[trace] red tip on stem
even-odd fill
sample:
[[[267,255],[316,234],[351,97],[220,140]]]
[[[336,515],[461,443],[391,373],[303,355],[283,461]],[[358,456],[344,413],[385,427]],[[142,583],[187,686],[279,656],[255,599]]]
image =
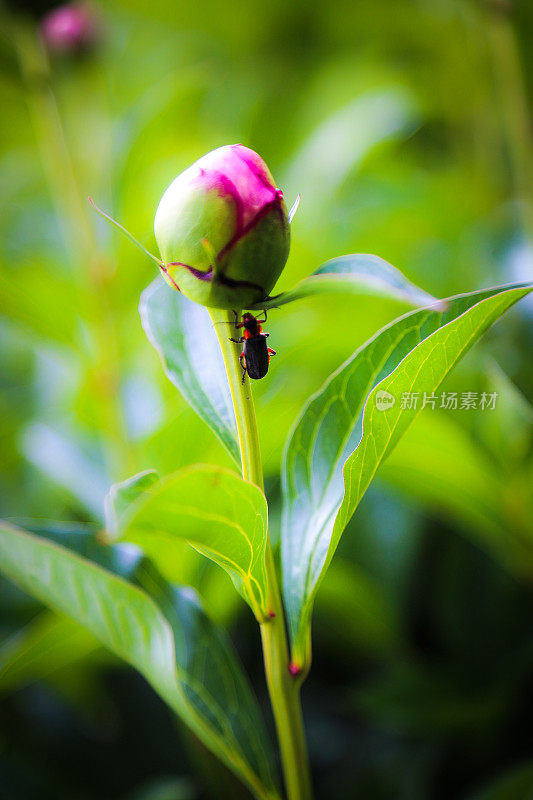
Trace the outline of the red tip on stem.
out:
[[[292,676],[297,676],[301,671],[301,667],[295,663],[291,663],[289,666],[289,671]]]
[[[269,616],[270,618],[274,618],[276,617],[276,613],[274,611],[270,610],[269,611]]]

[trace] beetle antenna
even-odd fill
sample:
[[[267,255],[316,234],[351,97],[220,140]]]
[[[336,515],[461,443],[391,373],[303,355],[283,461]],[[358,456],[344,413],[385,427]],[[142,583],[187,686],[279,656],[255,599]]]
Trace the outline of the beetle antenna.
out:
[[[300,202],[301,198],[301,194],[299,193],[296,198],[288,214],[288,218],[289,224],[291,223],[298,209]]]
[[[232,325],[236,323],[238,318],[238,315],[236,311],[234,310],[233,309],[233,313],[235,316],[235,321],[232,323],[231,321],[229,322],[225,320],[221,321],[214,322],[213,325],[213,326],[217,324],[228,324]]]
[[[163,261],[151,253],[128,231],[119,223],[103,211],[95,204],[89,195],[88,199],[93,208],[106,220],[117,228],[134,244],[155,262],[160,268],[164,267]]]

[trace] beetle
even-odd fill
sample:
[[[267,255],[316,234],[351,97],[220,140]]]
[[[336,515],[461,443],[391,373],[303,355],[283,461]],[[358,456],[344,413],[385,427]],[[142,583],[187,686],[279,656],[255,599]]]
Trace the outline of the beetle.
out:
[[[243,335],[238,340],[230,337],[230,341],[237,343],[244,343],[243,349],[239,357],[240,364],[243,370],[242,383],[244,383],[246,371],[251,379],[257,380],[262,378],[268,373],[270,356],[276,355],[276,351],[266,345],[269,334],[262,331],[262,324],[266,322],[267,318],[266,310],[263,310],[264,318],[260,319],[248,312],[243,314],[242,321],[238,322],[238,314],[234,310],[236,329],[244,328]]]

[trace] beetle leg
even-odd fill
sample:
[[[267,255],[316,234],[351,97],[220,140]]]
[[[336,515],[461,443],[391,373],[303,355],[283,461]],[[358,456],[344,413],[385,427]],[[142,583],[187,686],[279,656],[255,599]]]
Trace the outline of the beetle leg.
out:
[[[240,337],[239,339],[235,339],[231,337],[230,336],[229,341],[236,343],[241,343],[244,341],[244,337]]]
[[[272,356],[277,354],[277,352],[271,348],[269,346],[267,349],[269,354],[272,355]]]
[[[246,372],[246,368],[245,361],[243,364],[244,358],[244,351],[239,355],[239,360],[241,367],[243,371],[242,378],[242,383],[244,386]]]
[[[257,322],[260,324],[264,324],[267,320],[267,313],[266,309],[263,309],[264,319],[261,319],[257,318]]]
[[[242,322],[238,322],[238,313],[234,310],[232,310],[232,314],[233,313],[235,318],[234,323],[235,328],[241,328],[243,327],[243,323]]]

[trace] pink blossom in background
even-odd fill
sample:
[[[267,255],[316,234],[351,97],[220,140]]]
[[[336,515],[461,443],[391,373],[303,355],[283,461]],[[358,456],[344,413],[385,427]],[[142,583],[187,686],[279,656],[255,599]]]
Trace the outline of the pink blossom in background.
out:
[[[41,24],[41,30],[44,41],[51,52],[68,53],[87,49],[94,43],[97,36],[97,22],[93,9],[86,3],[73,3],[63,5],[51,11],[43,17]]]

